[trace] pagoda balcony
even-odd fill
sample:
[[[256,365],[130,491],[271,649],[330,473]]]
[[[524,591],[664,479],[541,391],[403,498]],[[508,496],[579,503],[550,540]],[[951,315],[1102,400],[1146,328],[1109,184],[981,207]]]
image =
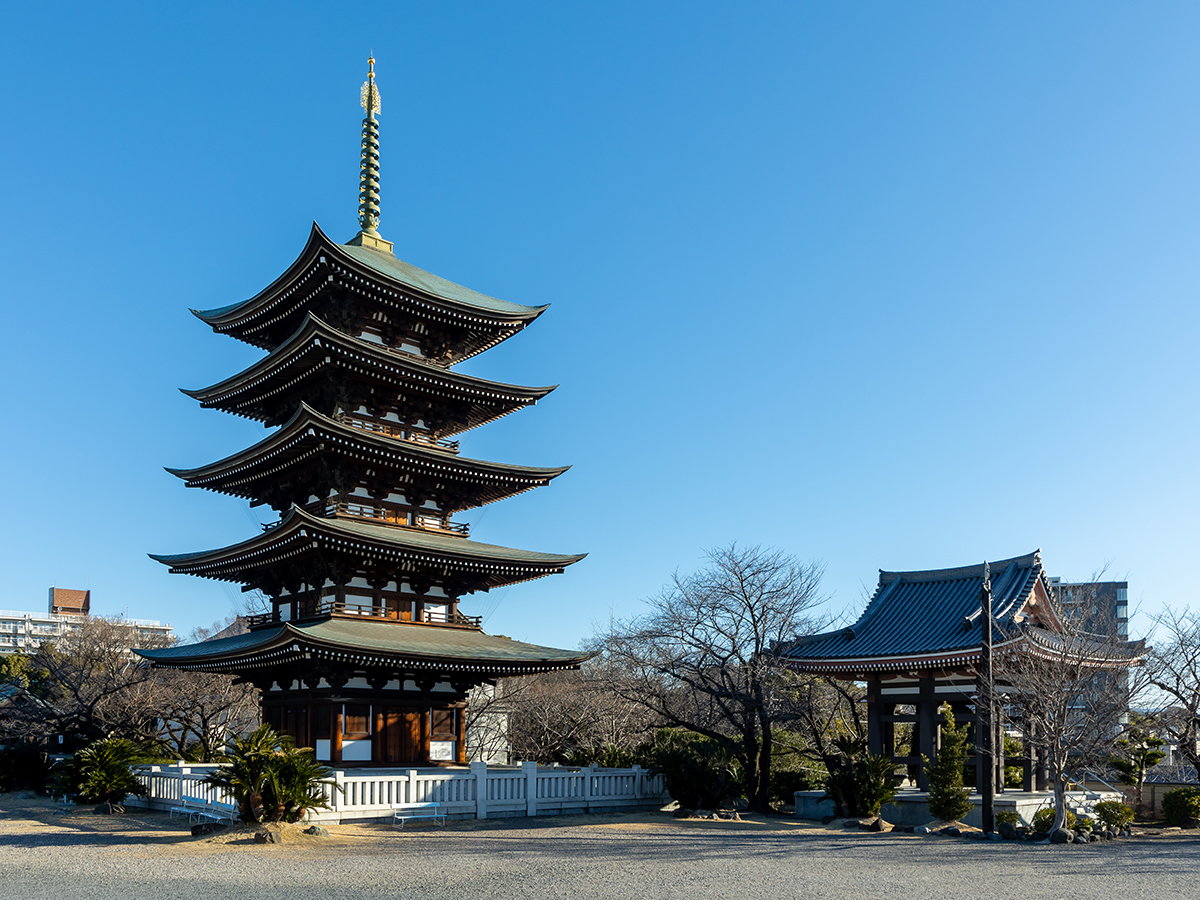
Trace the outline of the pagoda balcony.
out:
[[[401,512],[388,508],[346,501],[327,502],[320,513],[327,517],[335,517],[342,516],[367,519],[377,522],[403,527],[467,537],[470,532],[470,523],[445,522],[441,517]]]
[[[403,618],[399,611],[365,603],[338,601],[332,597],[325,597],[315,604],[301,604],[301,613],[286,621],[303,621],[312,619],[333,617],[342,618],[382,620],[415,624],[429,624],[481,630],[483,617],[464,615],[456,611],[423,610],[417,619]],[[280,619],[277,611],[248,615],[245,619],[248,627],[255,628],[281,624],[284,620]]]
[[[339,420],[343,424],[363,430],[385,435],[394,439],[404,440],[424,446],[446,451],[458,455],[461,442],[435,438],[428,434],[410,429],[401,424],[395,424],[373,420],[365,420],[345,416]]]

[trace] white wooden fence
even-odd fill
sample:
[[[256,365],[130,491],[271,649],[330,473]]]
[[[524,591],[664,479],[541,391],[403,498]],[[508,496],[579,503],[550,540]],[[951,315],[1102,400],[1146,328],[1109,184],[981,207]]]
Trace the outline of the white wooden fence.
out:
[[[325,787],[329,809],[310,811],[306,821],[323,822],[390,819],[394,803],[439,802],[449,818],[488,818],[606,812],[660,807],[670,801],[660,776],[651,776],[637,765],[629,769],[546,767],[528,761],[515,766],[491,766],[479,761],[466,770],[445,768],[336,770],[333,777],[338,787]],[[142,766],[136,774],[148,793],[147,798],[127,798],[126,806],[166,810],[178,804],[183,796],[233,802],[220,791],[204,784],[203,779],[216,765],[189,764],[169,766]]]

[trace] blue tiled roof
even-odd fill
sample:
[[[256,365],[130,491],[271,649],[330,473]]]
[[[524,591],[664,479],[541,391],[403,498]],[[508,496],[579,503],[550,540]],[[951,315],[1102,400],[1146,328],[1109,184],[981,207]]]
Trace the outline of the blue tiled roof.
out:
[[[830,660],[878,657],[914,656],[979,647],[981,643],[979,616],[984,564],[969,567],[915,572],[880,572],[878,589],[859,620],[852,626],[798,640],[783,655],[794,660]],[[995,622],[994,641],[1002,640],[1001,631],[1011,624],[1013,616],[1029,596],[1042,572],[1041,556],[1036,551],[1029,555],[989,563],[992,583],[992,611]]]

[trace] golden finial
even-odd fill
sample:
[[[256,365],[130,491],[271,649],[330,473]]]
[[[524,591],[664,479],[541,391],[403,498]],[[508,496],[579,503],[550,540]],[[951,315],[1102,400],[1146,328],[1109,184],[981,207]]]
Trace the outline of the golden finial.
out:
[[[379,240],[378,229],[380,214],[379,128],[374,116],[381,111],[380,95],[375,81],[373,53],[368,59],[369,67],[368,79],[362,86],[360,93],[360,103],[366,113],[363,123],[362,133],[360,175],[359,216],[361,233]]]

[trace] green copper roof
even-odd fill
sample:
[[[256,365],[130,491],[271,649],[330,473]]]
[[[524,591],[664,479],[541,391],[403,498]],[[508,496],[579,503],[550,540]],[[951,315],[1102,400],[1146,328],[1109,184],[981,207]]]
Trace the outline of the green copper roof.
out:
[[[528,319],[536,318],[548,305],[528,306],[505,301],[464,287],[399,259],[392,254],[366,247],[341,244],[332,241],[314,221],[308,243],[302,253],[283,276],[252,298],[214,309],[193,311],[201,319],[212,324],[236,314],[247,313],[261,304],[271,301],[282,292],[323,253],[341,262],[364,266],[388,281],[423,293],[433,298],[446,301],[456,307],[491,313],[507,318]]]
[[[385,277],[441,298],[476,308],[506,314],[525,316],[537,313],[547,308],[521,305],[480,293],[450,281],[397,258],[392,254],[362,246],[340,245],[339,250],[347,254]]]
[[[198,552],[170,555],[150,554],[151,558],[174,567],[241,556],[286,539],[302,528],[337,540],[356,539],[388,549],[465,562],[526,564],[540,568],[566,566],[583,559],[587,554],[556,554],[522,550],[418,530],[353,520],[315,517],[293,506],[277,525],[247,541],[227,547]]]
[[[302,403],[289,421],[267,438],[242,451],[214,463],[190,469],[166,468],[168,472],[187,481],[189,485],[256,499],[262,483],[276,479],[291,466],[303,466],[320,457],[347,458],[364,469],[372,466],[403,472],[413,471],[436,475],[439,479],[479,485],[478,503],[458,506],[456,511],[494,502],[544,484],[566,471],[570,467],[535,467],[505,464],[468,458],[428,445],[382,435],[335,421]],[[305,505],[302,495],[296,505]]]
[[[363,657],[375,656],[374,665],[390,661],[401,667],[408,663],[436,668],[439,662],[456,668],[466,666],[483,670],[512,667],[530,669],[562,668],[575,666],[588,657],[586,653],[524,643],[474,630],[374,620],[334,618],[298,623],[287,623],[227,638],[160,649],[135,650],[138,654],[162,666],[184,666],[208,664],[236,668],[239,661],[247,662],[261,654],[273,653],[276,657],[290,645],[310,651],[315,648]]]

